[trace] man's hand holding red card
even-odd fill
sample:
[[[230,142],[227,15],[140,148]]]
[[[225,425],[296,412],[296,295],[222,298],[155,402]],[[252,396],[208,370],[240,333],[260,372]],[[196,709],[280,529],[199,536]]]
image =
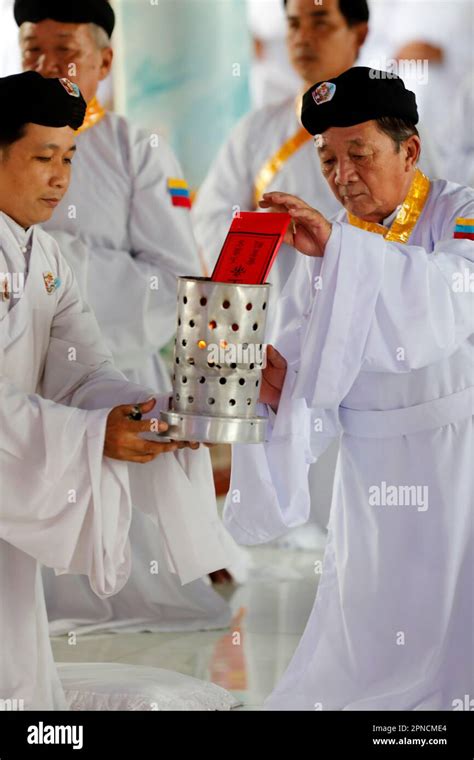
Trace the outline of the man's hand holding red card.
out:
[[[259,204],[260,208],[278,212],[285,211],[294,221],[289,225],[284,238],[284,242],[306,255],[314,257],[322,257],[333,226],[323,215],[296,196],[280,192],[271,192],[263,195],[263,199]]]

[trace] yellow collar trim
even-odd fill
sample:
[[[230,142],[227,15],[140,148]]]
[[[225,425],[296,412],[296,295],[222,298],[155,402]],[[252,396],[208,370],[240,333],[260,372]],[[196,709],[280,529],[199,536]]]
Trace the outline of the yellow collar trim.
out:
[[[348,221],[352,225],[370,232],[383,235],[386,240],[407,243],[422,212],[429,194],[430,188],[430,180],[418,169],[417,169],[408,193],[391,226],[387,228],[379,224],[367,221],[348,213]]]
[[[87,107],[86,113],[84,121],[82,125],[77,131],[77,133],[83,132],[89,129],[95,125],[102,120],[106,113],[106,109],[102,106],[95,96],[90,102]]]

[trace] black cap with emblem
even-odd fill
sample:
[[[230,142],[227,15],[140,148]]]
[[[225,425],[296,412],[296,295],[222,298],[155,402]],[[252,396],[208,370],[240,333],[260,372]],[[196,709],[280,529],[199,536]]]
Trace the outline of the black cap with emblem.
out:
[[[58,128],[68,126],[76,131],[83,124],[86,111],[86,103],[77,85],[66,79],[46,79],[36,72],[26,72],[21,74],[0,78],[0,111],[2,115],[2,127],[15,127],[30,123]]]
[[[93,23],[103,28],[110,38],[113,32],[115,24],[115,14],[108,0],[15,0],[14,9],[14,16],[19,27],[25,22],[37,23],[46,19],[67,23]]]
[[[342,127],[351,126],[382,117],[395,117],[406,121],[414,125],[418,123],[418,112],[414,93],[406,89],[403,80],[396,75],[366,67],[353,67],[337,77],[314,84],[303,96],[301,121],[306,130],[313,135],[320,134],[331,127]]]

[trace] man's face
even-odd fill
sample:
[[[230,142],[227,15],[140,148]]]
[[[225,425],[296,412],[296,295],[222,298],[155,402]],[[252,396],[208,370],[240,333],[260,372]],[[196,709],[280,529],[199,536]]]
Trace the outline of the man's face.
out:
[[[0,149],[0,209],[25,228],[49,220],[54,210],[67,191],[71,173],[71,164],[75,149],[75,133],[70,127],[52,128],[28,123],[24,136],[5,150]]]
[[[333,192],[337,198],[349,212],[368,221],[379,222],[391,214],[405,198],[409,188],[420,150],[420,140],[416,135],[408,138],[397,153],[395,144],[389,136],[380,131],[375,121],[369,121],[350,127],[333,127],[316,137],[316,143],[323,173]]]
[[[287,19],[287,45],[290,60],[295,70],[308,85],[334,77],[353,66],[367,33],[367,23],[360,23],[350,27],[339,8],[339,0],[325,0],[320,5],[311,0],[288,0],[286,9]]]
[[[23,71],[33,70],[48,78],[69,78],[77,84],[87,103],[95,96],[99,82],[105,78],[110,70],[113,56],[111,48],[99,49],[95,41],[88,24],[76,24],[59,22],[47,19],[37,23],[25,22],[20,28],[20,42]]]

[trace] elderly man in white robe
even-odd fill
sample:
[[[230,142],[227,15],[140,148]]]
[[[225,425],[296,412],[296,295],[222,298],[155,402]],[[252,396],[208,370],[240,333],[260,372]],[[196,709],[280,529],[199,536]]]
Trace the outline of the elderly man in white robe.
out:
[[[176,328],[176,275],[200,275],[200,266],[191,228],[189,191],[176,158],[164,139],[133,127],[125,118],[106,111],[96,97],[98,85],[110,72],[113,56],[110,39],[116,18],[107,0],[72,0],[69,4],[52,0],[16,0],[14,10],[19,27],[23,69],[37,71],[46,77],[68,76],[79,86],[88,104],[85,120],[77,138],[78,151],[70,188],[45,228],[56,239],[81,284],[83,295],[93,310],[116,366],[131,380],[166,393],[170,388],[169,374],[159,351],[170,342]],[[130,536],[133,558],[131,578],[122,592],[111,600],[99,600],[80,577],[55,578],[47,569],[44,574],[45,591],[51,634],[82,633],[99,629],[120,631],[209,629],[227,627],[231,618],[231,608],[206,580],[199,579],[184,587],[167,571],[164,546],[158,530],[142,512],[134,512]],[[154,498],[149,476],[130,473],[134,502],[141,505]],[[229,545],[228,565],[239,550],[222,530]],[[212,577],[220,580],[224,574],[219,571]]]
[[[472,423],[474,392],[474,190],[442,180],[431,181],[416,168],[420,147],[415,97],[398,78],[388,79],[361,66],[313,87],[304,95],[302,121],[315,140],[325,178],[344,209],[331,222],[296,196],[271,192],[262,203],[264,207],[288,211],[294,220],[286,241],[307,256],[301,257],[281,301],[277,347],[270,350],[261,397],[270,417],[269,441],[256,447],[234,446],[232,482],[225,513],[226,525],[243,544],[262,543],[305,521],[308,515],[307,469],[337,434],[342,433],[326,551],[315,604],[302,638],[284,676],[266,702],[268,710],[452,710],[474,686],[474,606],[472,576],[474,567]]]
[[[74,132],[83,122],[86,106],[78,86],[66,79],[48,80],[33,72],[0,79],[0,395],[1,399],[0,452],[0,597],[0,642],[0,704],[18,705],[18,709],[62,709],[75,706],[85,709],[138,709],[169,708],[212,709],[233,705],[232,697],[222,690],[166,671],[102,665],[98,675],[93,667],[67,667],[64,690],[52,657],[39,563],[61,572],[86,575],[93,591],[102,598],[119,591],[130,574],[129,532],[131,507],[128,467],[149,467],[155,498],[147,504],[151,519],[159,522],[166,545],[169,563],[184,584],[222,566],[227,556],[220,537],[216,507],[212,505],[212,474],[207,450],[176,452],[182,444],[164,443],[155,436],[167,426],[141,417],[167,407],[167,397],[153,398],[149,388],[131,383],[115,369],[91,311],[82,301],[76,281],[56,242],[36,224],[47,221],[67,190],[75,148]],[[105,671],[109,671],[114,684],[108,685]]]

